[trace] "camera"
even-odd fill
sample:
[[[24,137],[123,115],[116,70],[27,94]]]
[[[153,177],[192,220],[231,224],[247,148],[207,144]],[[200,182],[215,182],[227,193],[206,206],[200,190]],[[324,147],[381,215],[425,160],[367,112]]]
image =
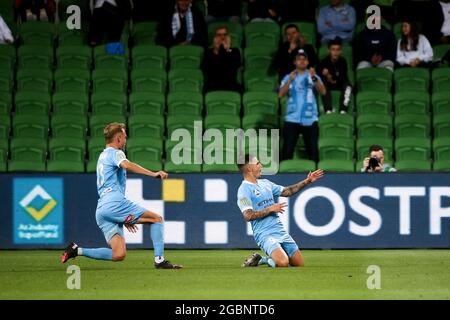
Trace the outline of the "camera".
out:
[[[369,169],[375,170],[375,168],[379,166],[379,159],[376,157],[371,157],[369,160],[368,169],[371,168]]]

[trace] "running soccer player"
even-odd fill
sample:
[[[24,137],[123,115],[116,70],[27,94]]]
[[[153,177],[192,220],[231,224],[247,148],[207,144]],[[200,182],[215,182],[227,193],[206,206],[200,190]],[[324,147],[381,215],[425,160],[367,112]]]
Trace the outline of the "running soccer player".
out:
[[[251,222],[254,238],[259,247],[265,252],[267,256],[263,257],[257,253],[253,253],[241,266],[250,267],[261,265],[268,265],[272,267],[304,266],[304,259],[296,243],[290,235],[286,231],[277,213],[283,213],[287,203],[278,203],[278,197],[289,197],[295,194],[308,185],[321,178],[324,174],[321,169],[309,173],[306,179],[288,187],[277,185],[266,179],[260,179],[261,176],[262,166],[256,157],[247,154],[238,165],[244,179],[238,190],[237,197],[237,203],[244,217],[245,221]]]
[[[181,265],[172,264],[164,258],[164,231],[163,218],[158,214],[145,209],[125,198],[126,171],[163,179],[167,178],[168,174],[164,171],[152,172],[128,160],[123,152],[127,139],[125,125],[121,123],[111,123],[104,128],[106,147],[100,155],[97,164],[97,187],[99,198],[96,211],[96,218],[97,224],[104,234],[106,240],[111,248],[82,248],[73,242],[68,245],[60,259],[63,264],[69,259],[81,256],[99,260],[122,261],[126,255],[126,245],[123,230],[123,225],[132,233],[137,231],[137,224],[150,224],[151,236],[154,247],[154,266],[158,269],[181,269]]]

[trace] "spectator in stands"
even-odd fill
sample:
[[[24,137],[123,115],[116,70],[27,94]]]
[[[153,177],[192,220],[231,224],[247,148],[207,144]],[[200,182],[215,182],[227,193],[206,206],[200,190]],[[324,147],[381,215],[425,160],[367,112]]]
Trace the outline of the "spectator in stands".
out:
[[[279,48],[276,54],[273,65],[273,69],[277,70],[280,78],[281,79],[295,69],[294,61],[299,49],[303,49],[307,54],[309,63],[308,67],[316,67],[318,60],[316,52],[314,48],[311,44],[307,44],[305,40],[301,35],[298,26],[294,24],[288,24],[285,28],[284,32],[285,34],[286,40]]]
[[[12,44],[14,41],[11,31],[8,26],[0,14],[0,44]]]
[[[330,5],[325,6],[320,9],[317,24],[317,28],[322,37],[321,42],[325,44],[337,37],[341,38],[343,42],[350,42],[353,37],[353,32],[356,22],[356,14],[354,8],[347,4],[345,4],[343,0],[330,0]]]
[[[89,43],[92,47],[102,43],[105,37],[107,43],[118,42],[121,40],[122,33],[126,19],[131,15],[131,5],[129,0],[94,0],[93,5],[93,13],[92,15],[89,33]]]
[[[316,162],[319,160],[318,153],[318,137],[319,133],[318,124],[318,112],[315,91],[316,90],[322,95],[326,95],[326,90],[320,78],[315,72],[314,68],[306,69],[309,63],[307,54],[304,50],[300,49],[297,54],[295,62],[296,69],[283,78],[279,91],[279,97],[288,96],[285,120],[284,124],[283,133],[284,142],[281,156],[282,160],[292,159],[299,135],[302,134],[305,144],[306,150],[310,159]]]
[[[441,32],[440,43],[445,44],[446,44],[450,43],[450,0],[441,0],[440,2],[439,0],[442,9],[443,19],[442,25],[440,31]]]
[[[240,22],[241,20],[242,4],[242,0],[207,0],[207,13],[206,20],[207,22],[220,21],[225,21]]]
[[[355,59],[357,63],[357,69],[373,67],[377,67],[386,68],[393,71],[396,57],[396,45],[397,45],[394,33],[383,26],[379,29],[369,29],[366,27],[358,34],[353,45]]]
[[[278,9],[276,0],[246,0],[248,3],[247,12],[249,22],[273,22],[279,20]]]
[[[177,0],[174,8],[169,15],[164,16],[160,22],[158,28],[158,43],[170,47],[174,45],[184,45],[191,44],[206,47],[208,43],[207,28],[203,14],[196,7],[192,5],[192,0]]]
[[[361,168],[361,172],[396,172],[396,169],[390,165],[384,162],[384,151],[382,147],[378,145],[373,145],[369,147],[368,157],[363,160],[363,167]]]
[[[416,23],[406,22],[402,22],[402,33],[401,38],[398,42],[397,49],[397,61],[400,66],[423,67],[429,67],[432,61],[433,57],[433,50],[427,38],[423,35],[418,32],[418,28]]]
[[[55,0],[22,0],[18,1],[16,0],[15,6],[18,10],[22,21],[34,21],[38,20],[43,21],[49,21],[54,22],[55,15],[56,9],[56,4]]]
[[[297,21],[310,22],[316,22],[316,11],[319,5],[319,0],[301,0],[303,1],[295,0],[279,0],[279,13],[281,17],[281,23],[293,22]]]
[[[348,69],[346,59],[340,55],[342,55],[342,43],[339,38],[332,40],[328,43],[328,50],[329,54],[319,63],[318,73],[322,76],[323,82],[326,88],[326,94],[322,97],[326,113],[332,113],[332,99],[331,90],[337,90],[341,92],[339,109],[342,114],[347,112],[351,96],[352,90],[348,76]]]
[[[231,47],[231,39],[226,26],[220,26],[216,28],[213,43],[213,47],[209,49],[205,52],[205,56],[203,64],[206,79],[205,84],[205,92],[220,90],[225,90],[241,92],[241,87],[238,83],[237,78],[237,72],[241,65],[241,58],[239,49]]]

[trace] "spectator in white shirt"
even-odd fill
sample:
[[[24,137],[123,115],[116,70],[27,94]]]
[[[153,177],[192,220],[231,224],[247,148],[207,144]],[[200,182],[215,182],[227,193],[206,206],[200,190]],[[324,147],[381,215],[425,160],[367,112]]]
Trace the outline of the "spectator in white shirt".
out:
[[[0,16],[0,44],[12,44],[14,41],[11,31],[8,26],[3,19],[1,15]]]
[[[403,22],[402,27],[402,34],[401,38],[398,42],[397,49],[397,61],[400,66],[421,67],[428,67],[432,61],[433,57],[433,51],[431,46],[427,38],[423,35],[418,32],[417,26],[415,23],[407,22]]]

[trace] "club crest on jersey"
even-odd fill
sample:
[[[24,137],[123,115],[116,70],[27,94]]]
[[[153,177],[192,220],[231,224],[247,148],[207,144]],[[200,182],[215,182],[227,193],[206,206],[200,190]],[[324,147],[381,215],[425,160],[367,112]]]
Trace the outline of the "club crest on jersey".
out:
[[[261,195],[260,191],[256,189],[253,190],[254,195],[258,197],[259,196]]]

